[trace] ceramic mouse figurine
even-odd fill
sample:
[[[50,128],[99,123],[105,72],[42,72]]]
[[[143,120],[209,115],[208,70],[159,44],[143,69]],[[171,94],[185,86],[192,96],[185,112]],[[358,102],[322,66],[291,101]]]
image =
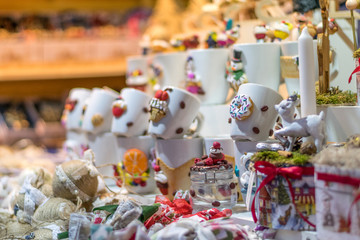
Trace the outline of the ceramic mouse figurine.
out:
[[[277,105],[275,105],[275,108],[279,114],[282,119],[283,128],[276,130],[274,133],[275,138],[279,139],[282,143],[287,144],[288,142],[287,151],[292,151],[293,145],[297,137],[307,137],[312,136],[314,139],[317,152],[321,151],[323,146],[325,143],[325,126],[324,121],[325,115],[323,111],[318,115],[310,115],[306,117],[298,119],[295,119],[294,115],[295,111],[295,107],[299,104],[299,100],[295,94],[287,99],[283,100]]]

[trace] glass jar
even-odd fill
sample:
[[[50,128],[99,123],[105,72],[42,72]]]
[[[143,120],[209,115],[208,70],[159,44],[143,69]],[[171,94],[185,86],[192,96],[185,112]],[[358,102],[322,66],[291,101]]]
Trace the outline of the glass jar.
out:
[[[234,172],[232,167],[229,163],[228,165],[196,166],[191,167],[190,171],[191,187],[190,192],[191,198],[191,202],[194,212],[210,209],[208,208],[216,208],[220,210],[226,209],[230,209],[236,205],[237,201],[236,179],[233,176]]]

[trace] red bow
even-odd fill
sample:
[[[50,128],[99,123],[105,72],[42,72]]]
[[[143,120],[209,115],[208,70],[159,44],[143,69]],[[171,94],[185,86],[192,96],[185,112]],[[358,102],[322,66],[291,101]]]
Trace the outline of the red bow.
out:
[[[359,66],[356,67],[353,71],[349,77],[348,82],[349,83],[350,83],[352,79],[352,75],[355,73],[359,72],[360,70],[360,63]],[[360,57],[358,60],[359,64],[360,62]]]
[[[356,187],[360,187],[360,179],[347,176],[336,175],[332,174],[322,173],[317,172],[317,179],[320,180],[327,182],[333,182],[350,185]],[[351,217],[352,209],[360,199],[360,194],[357,194],[352,203],[349,210],[348,215],[348,225],[350,228],[351,224]]]
[[[298,166],[282,168],[278,168],[274,165],[268,162],[264,161],[257,161],[254,165],[255,169],[259,172],[268,176],[264,179],[261,183],[256,192],[255,197],[261,189],[267,184],[271,182],[277,175],[281,175],[286,180],[288,184],[291,197],[293,203],[297,212],[302,219],[311,226],[315,228],[315,225],[307,220],[296,208],[294,193],[291,182],[290,183],[289,178],[296,179],[301,179],[303,175],[314,175],[314,167],[298,167]],[[252,216],[256,224],[257,220],[255,210],[255,200],[253,200],[251,208]]]

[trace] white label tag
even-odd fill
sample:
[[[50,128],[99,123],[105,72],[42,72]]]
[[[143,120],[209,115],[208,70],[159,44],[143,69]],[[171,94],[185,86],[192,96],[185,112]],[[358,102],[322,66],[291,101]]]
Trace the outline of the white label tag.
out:
[[[252,191],[255,178],[255,173],[256,172],[252,171],[251,170],[248,184],[248,187],[246,197],[246,202],[245,202],[248,212],[250,209],[252,195]]]

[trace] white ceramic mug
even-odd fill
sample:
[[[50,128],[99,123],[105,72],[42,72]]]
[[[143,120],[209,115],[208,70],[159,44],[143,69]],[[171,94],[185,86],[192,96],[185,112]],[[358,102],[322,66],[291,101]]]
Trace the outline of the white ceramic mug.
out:
[[[203,104],[221,104],[225,103],[229,88],[229,85],[227,81],[225,76],[226,72],[226,64],[228,60],[229,56],[229,49],[197,49],[195,50],[189,50],[189,55],[193,58],[195,75],[197,79],[201,82],[201,86],[205,94],[199,94],[197,95]]]
[[[68,97],[66,101],[66,105],[65,107],[67,111],[66,116],[66,129],[69,130],[80,130],[81,128],[81,120],[83,112],[84,107],[86,103],[86,101],[89,97],[91,93],[91,90],[83,88],[75,88],[70,90],[70,92]]]
[[[203,155],[203,138],[183,138],[181,139],[156,139],[155,143],[156,157],[161,159],[166,165],[172,168],[177,168],[188,162],[190,160],[194,158],[201,158]]]
[[[237,94],[230,105],[230,114],[232,118],[231,127],[231,137],[236,140],[266,141],[272,134],[276,118],[278,115],[274,107],[274,105],[279,103],[282,99],[280,94],[272,89],[259,84],[248,83],[240,86]]]
[[[159,68],[162,72],[160,79],[158,79],[160,88],[162,88],[165,86],[170,86],[179,87],[185,78],[185,72],[184,72],[187,55],[185,52],[176,52],[174,53],[161,53],[154,55],[152,62],[154,66]]]
[[[280,84],[280,48],[279,44],[275,43],[250,43],[248,44],[236,44],[232,47],[235,49],[242,52],[242,58],[243,68],[246,75],[249,83],[254,83],[261,84],[274,90],[277,92]]]
[[[233,142],[234,148],[234,152],[236,165],[239,170],[239,177],[246,171],[244,162],[241,162],[241,157],[246,153],[254,153],[257,151],[256,146],[259,142],[253,141],[235,141]]]
[[[144,135],[146,133],[148,126],[149,113],[148,111],[149,107],[148,107],[151,97],[145,93],[141,91],[131,88],[126,88],[121,91],[120,95],[120,99],[115,100],[112,105],[112,109],[113,117],[111,131],[116,135],[125,136],[127,137]]]
[[[182,89],[174,87],[165,87],[164,90],[159,90],[152,99],[150,103],[150,122],[148,132],[155,137],[166,139],[177,138],[182,138],[188,130],[194,120],[197,116],[200,105],[200,100],[194,95]],[[201,121],[198,117],[198,122],[199,122],[197,130],[200,130]]]
[[[230,117],[229,112],[229,105],[227,104],[223,104],[219,105],[202,105],[199,110],[202,115],[203,115],[204,119],[202,126],[200,130],[200,136],[206,137],[209,136],[216,136],[229,134],[231,129],[231,126],[228,121]]]
[[[111,115],[112,105],[113,101],[119,96],[119,93],[111,89],[106,88],[102,89],[98,88],[95,88],[90,95],[83,121],[82,128],[85,131],[90,132],[94,134],[105,132],[109,132],[111,129],[112,113]]]
[[[300,86],[299,77],[292,77],[293,74],[298,76],[298,70],[296,74],[295,72],[287,73],[285,68],[282,64],[281,66],[281,67],[285,69],[281,69],[282,76],[284,79],[288,93],[288,95],[299,94],[300,92]],[[281,61],[288,61],[285,58],[293,57],[298,56],[298,41],[292,41],[290,42],[280,42],[281,52]],[[336,76],[338,72],[338,61],[337,54],[333,53],[333,60],[330,66],[330,80],[333,80]],[[315,68],[316,82],[319,77],[319,70],[317,50],[317,40],[314,40],[313,42],[314,58]],[[297,68],[296,64],[294,59],[294,64],[293,66]],[[281,63],[284,64],[286,63]]]
[[[191,183],[189,175],[190,173],[190,167],[194,165],[194,159],[203,157],[203,140],[200,138],[184,138],[180,139],[155,139],[156,161],[156,166],[161,167],[155,174],[155,179],[157,186],[163,195],[167,195],[171,200],[173,197],[173,193],[178,190],[189,190]]]
[[[125,157],[127,157],[131,151],[135,151],[141,154],[135,154],[135,159],[133,159],[134,165],[139,165],[136,161],[148,161],[142,164],[146,164],[148,170],[146,170],[148,177],[143,177],[139,176],[139,178],[142,178],[141,182],[135,183],[136,180],[131,179],[125,180],[126,187],[130,190],[137,193],[149,193],[154,191],[156,187],[155,184],[153,168],[152,168],[150,160],[151,160],[151,151],[154,146],[154,139],[150,136],[138,136],[134,137],[116,137],[116,152],[117,158],[116,163],[122,162],[124,171],[126,173],[128,173],[126,169],[132,166],[125,165],[124,161]],[[129,173],[125,179],[130,178]],[[146,158],[141,158],[140,155],[141,155]],[[129,180],[132,183],[128,183]]]
[[[77,156],[82,157],[83,156],[83,152],[89,148],[89,142],[88,135],[86,132],[74,130],[68,130],[66,133],[66,140],[63,145],[64,149],[67,154],[68,159],[72,159]]]
[[[132,56],[126,58],[127,66],[127,71],[126,84],[129,86],[136,86],[143,85],[147,84],[148,80],[148,57],[146,56]]]
[[[116,137],[110,132],[105,132],[107,133],[92,134],[90,133],[86,136],[88,136],[88,144],[89,148],[93,150],[95,157],[96,163],[95,161],[96,166],[99,166],[109,164],[116,164],[117,162],[116,147]],[[107,176],[113,176],[113,167],[111,166],[105,166],[107,167],[103,167],[99,168],[99,171],[102,175]],[[111,181],[106,181],[109,182],[113,182]]]

